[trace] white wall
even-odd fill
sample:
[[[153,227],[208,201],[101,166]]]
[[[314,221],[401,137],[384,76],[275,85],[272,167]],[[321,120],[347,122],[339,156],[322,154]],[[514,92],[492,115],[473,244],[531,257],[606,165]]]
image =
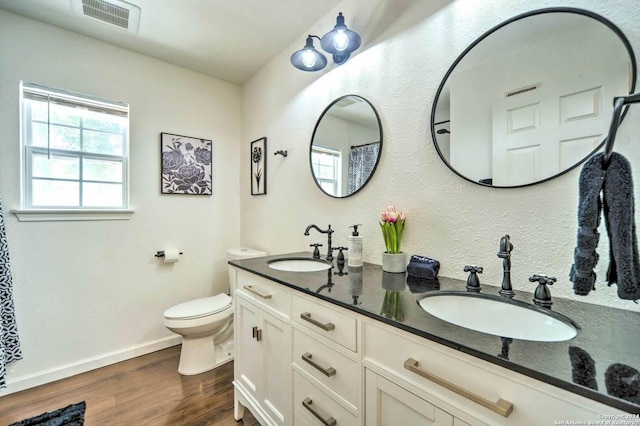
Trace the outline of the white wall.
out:
[[[180,342],[162,324],[164,310],[179,302],[228,290],[226,248],[239,244],[239,180],[238,169],[241,127],[241,91],[240,87],[82,36],[0,10],[0,189],[5,215],[13,275],[15,306],[24,359],[9,366],[6,393],[79,371]],[[131,111],[130,148],[131,207],[136,211],[129,221],[20,223],[9,211],[20,207],[19,80],[36,83],[129,103]],[[213,140],[213,196],[160,195],[159,132],[168,132]],[[166,248],[177,248],[185,252],[178,264],[164,265],[154,257],[155,252]]]
[[[442,261],[441,275],[465,279],[464,264],[478,264],[485,268],[480,282],[501,285],[502,261],[497,258],[500,237],[508,233],[515,247],[512,256],[512,282],[516,289],[533,291],[527,277],[535,273],[546,273],[559,279],[551,290],[554,295],[638,311],[638,305],[617,298],[616,287],[607,287],[603,281],[608,264],[606,240],[601,242],[597,290],[586,297],[574,296],[568,276],[573,257],[577,226],[578,170],[546,183],[519,189],[497,189],[478,186],[459,178],[441,162],[432,143],[429,118],[436,90],[447,69],[465,47],[487,30],[512,16],[534,9],[553,6],[568,6],[584,8],[603,15],[619,26],[636,49],[640,44],[640,24],[635,3],[624,0],[599,1],[497,0],[416,1],[366,0],[346,0],[301,36],[243,87],[243,139],[245,143],[258,137],[268,136],[271,149],[288,149],[287,159],[270,157],[268,196],[250,197],[248,187],[248,150],[243,150],[241,164],[242,244],[258,245],[272,253],[282,253],[309,249],[309,243],[325,240],[317,233],[305,238],[303,231],[311,222],[323,227],[330,223],[337,232],[333,236],[334,245],[346,245],[350,224],[361,223],[365,261],[380,264],[384,245],[377,221],[380,213],[389,203],[406,212],[408,219],[403,245],[404,252],[429,256]],[[374,105],[381,117],[384,137],[382,159],[369,185],[349,199],[334,199],[319,192],[312,179],[307,160],[309,141],[316,121],[326,105],[343,94],[362,95]],[[290,65],[289,58],[306,34],[321,34],[331,26],[339,10],[343,12],[348,25],[362,35],[364,44],[344,66],[330,65],[320,73],[303,73]],[[618,133],[616,149],[633,162],[637,190],[640,183],[640,106],[630,110]]]

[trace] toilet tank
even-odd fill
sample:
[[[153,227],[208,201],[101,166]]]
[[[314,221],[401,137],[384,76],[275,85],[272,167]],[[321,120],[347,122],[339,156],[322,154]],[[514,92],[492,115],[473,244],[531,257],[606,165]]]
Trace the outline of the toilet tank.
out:
[[[267,255],[266,252],[254,249],[242,247],[237,248],[232,248],[227,251],[227,259],[230,260],[246,259],[250,258],[263,257]]]
[[[242,247],[237,248],[232,248],[227,250],[227,260],[236,260],[263,257],[267,255],[266,252],[254,249]],[[235,276],[231,269],[230,265],[228,268],[229,274],[229,283],[230,289],[235,289],[235,281],[234,283]]]

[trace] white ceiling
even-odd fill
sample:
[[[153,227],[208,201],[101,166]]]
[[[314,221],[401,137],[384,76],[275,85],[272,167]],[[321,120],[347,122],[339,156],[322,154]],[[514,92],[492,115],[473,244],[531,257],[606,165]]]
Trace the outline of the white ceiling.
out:
[[[135,34],[125,29],[73,12],[70,0],[0,0],[0,8],[123,47],[233,83],[242,84],[275,56],[299,38],[300,49],[304,46],[306,29],[312,26],[342,0],[125,0],[141,8],[139,31]],[[336,24],[333,18],[326,23],[327,31]]]

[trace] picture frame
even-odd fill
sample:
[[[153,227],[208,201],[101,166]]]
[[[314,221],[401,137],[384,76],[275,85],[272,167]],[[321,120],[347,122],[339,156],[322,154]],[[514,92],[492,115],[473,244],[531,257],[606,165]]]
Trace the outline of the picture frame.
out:
[[[252,142],[251,143],[250,159],[251,163],[250,171],[251,169],[251,195],[267,195],[267,163],[266,159],[267,139],[265,136]]]
[[[161,156],[161,194],[213,195],[212,178],[212,140],[192,137],[163,132],[160,134]]]

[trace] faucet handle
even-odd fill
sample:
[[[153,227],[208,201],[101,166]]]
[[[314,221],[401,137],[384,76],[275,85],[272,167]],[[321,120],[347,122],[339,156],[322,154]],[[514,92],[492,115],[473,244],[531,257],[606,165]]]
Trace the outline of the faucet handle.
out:
[[[479,293],[480,291],[480,282],[477,274],[483,272],[483,268],[481,266],[473,265],[466,265],[464,268],[464,272],[468,272],[470,273],[467,279],[467,285],[466,287],[467,291]]]
[[[314,243],[309,245],[311,246],[309,247],[314,247],[313,255],[313,259],[320,259],[320,255],[319,248],[317,248],[322,246],[322,244],[320,243]]]
[[[532,282],[537,282],[540,284],[548,285],[552,285],[557,281],[557,277],[549,277],[545,274],[534,274],[533,276],[529,277],[529,281]]]
[[[538,285],[534,293],[534,298],[533,300],[535,304],[542,307],[551,309],[552,301],[551,294],[548,285],[552,285],[558,280],[554,277],[549,277],[544,274],[536,274],[528,278],[530,282],[538,282]]]
[[[473,265],[465,265],[464,270],[464,272],[478,273],[482,273],[483,272],[483,268],[481,266]]]

